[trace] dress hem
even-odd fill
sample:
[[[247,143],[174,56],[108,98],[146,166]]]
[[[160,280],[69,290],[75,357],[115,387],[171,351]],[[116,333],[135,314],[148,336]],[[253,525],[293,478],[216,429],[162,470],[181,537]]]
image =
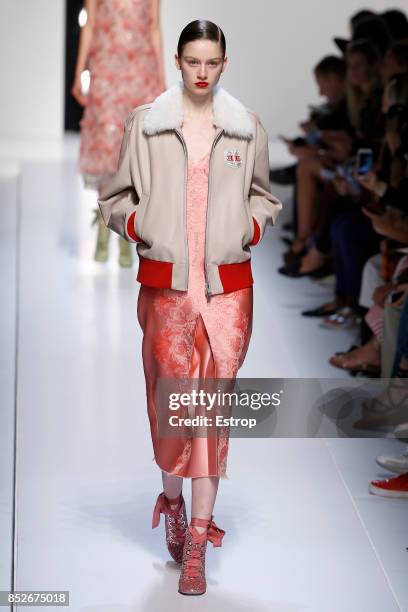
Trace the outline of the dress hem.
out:
[[[193,478],[210,477],[216,477],[225,480],[229,480],[229,478],[227,474],[222,475],[216,474],[210,474],[206,473],[195,475],[190,475],[186,476],[181,474],[173,474],[173,473],[166,470],[160,466],[155,457],[153,457],[151,461],[155,461],[156,464],[159,469],[163,471],[167,474],[171,476],[176,476],[182,478],[189,479]]]

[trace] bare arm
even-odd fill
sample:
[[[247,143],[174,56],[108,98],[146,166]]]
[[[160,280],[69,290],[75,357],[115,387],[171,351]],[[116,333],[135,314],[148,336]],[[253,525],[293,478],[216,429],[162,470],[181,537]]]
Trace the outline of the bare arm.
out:
[[[158,77],[161,81],[165,89],[165,79],[164,64],[163,53],[162,36],[160,22],[160,0],[152,0],[152,20],[151,33],[152,43],[158,60],[159,72]]]
[[[96,11],[96,6],[97,0],[85,0],[85,9],[87,13],[87,23],[81,28],[78,52],[76,64],[74,80],[71,93],[81,105],[86,105],[86,97],[81,94],[81,73],[86,69],[90,47],[92,42]]]

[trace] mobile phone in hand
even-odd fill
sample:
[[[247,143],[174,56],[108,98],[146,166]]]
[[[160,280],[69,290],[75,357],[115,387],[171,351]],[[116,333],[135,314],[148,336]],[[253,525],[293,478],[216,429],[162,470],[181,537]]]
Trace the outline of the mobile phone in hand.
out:
[[[368,148],[361,148],[357,150],[356,164],[356,168],[358,176],[362,176],[368,173],[373,167],[373,150]]]

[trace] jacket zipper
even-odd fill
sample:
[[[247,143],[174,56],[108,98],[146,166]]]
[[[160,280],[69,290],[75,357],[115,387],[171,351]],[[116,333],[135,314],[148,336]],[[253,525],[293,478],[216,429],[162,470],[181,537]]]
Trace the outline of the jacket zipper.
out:
[[[208,222],[209,216],[210,188],[211,188],[211,160],[216,142],[218,141],[223,131],[222,129],[219,134],[214,138],[210,154],[209,161],[209,177],[207,199],[206,217],[205,240],[205,257],[204,264],[205,286],[205,291],[208,302],[211,295],[209,283],[207,273],[207,263],[208,261],[207,244]]]
[[[188,290],[189,278],[189,250],[188,243],[187,220],[186,204],[187,182],[188,153],[184,138],[181,132],[177,129],[174,129],[178,135],[182,143],[185,154],[184,182],[184,227],[185,247],[187,266],[187,283],[186,290]]]

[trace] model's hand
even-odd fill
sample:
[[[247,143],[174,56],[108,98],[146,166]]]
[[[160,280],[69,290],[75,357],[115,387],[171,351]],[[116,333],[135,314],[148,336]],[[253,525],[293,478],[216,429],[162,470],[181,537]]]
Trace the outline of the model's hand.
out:
[[[88,102],[88,96],[84,96],[82,92],[81,81],[80,76],[76,76],[74,80],[71,90],[71,94],[77,101],[81,106],[86,106]]]

